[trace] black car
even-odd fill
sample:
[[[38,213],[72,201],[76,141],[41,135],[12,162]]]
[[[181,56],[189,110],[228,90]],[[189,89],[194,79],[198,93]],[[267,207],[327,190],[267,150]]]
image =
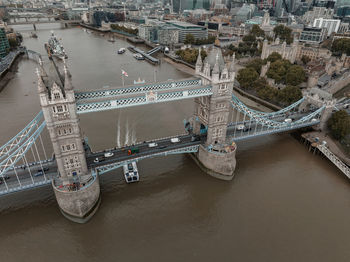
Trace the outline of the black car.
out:
[[[194,135],[192,136],[191,137],[191,142],[200,141],[201,139],[202,138],[198,135]]]
[[[48,167],[44,167],[46,168],[38,169],[37,172],[46,172],[50,169]]]

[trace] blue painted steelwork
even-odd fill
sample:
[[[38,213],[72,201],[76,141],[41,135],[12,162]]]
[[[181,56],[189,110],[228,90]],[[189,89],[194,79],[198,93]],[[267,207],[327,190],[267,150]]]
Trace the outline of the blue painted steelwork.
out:
[[[192,87],[201,86],[201,79],[189,79],[187,80],[175,81],[158,83],[146,85],[138,86],[133,86],[107,90],[100,90],[84,92],[76,92],[75,97],[76,101],[91,99],[95,99],[111,97],[118,96],[118,95],[143,94],[146,92],[162,91],[183,88],[187,88]]]
[[[236,136],[230,140],[231,142],[236,141],[241,141],[253,138],[256,138],[261,136],[270,135],[278,133],[286,132],[297,129],[301,128],[306,127],[312,126],[320,123],[320,121],[318,120],[316,121],[301,123],[294,125],[287,126],[274,129],[268,129],[268,128],[259,132],[250,133],[248,132],[242,133],[245,135],[237,136]],[[233,135],[228,135],[227,138],[233,137]]]
[[[153,94],[152,98],[148,94],[144,94],[141,96],[127,98],[123,98],[114,100],[98,102],[88,103],[77,103],[77,113],[80,114],[86,113],[103,111],[134,106],[150,104],[178,100],[198,97],[212,95],[212,86],[207,87],[202,87],[197,89],[183,90],[185,91],[170,92],[158,94]]]
[[[36,127],[40,122],[43,118],[43,113],[41,110],[34,119],[23,129],[15,136],[7,142],[7,143],[0,147],[0,161],[4,159],[5,157],[7,158],[13,151],[14,150],[18,148],[21,143],[25,140],[32,131],[36,129]]]
[[[252,110],[243,104],[237,97],[233,98],[232,103],[233,107],[235,108],[242,113],[249,116],[250,118],[251,119],[255,121],[264,126],[267,126],[271,128],[279,128],[288,126],[301,124],[311,120],[316,116],[322,112],[324,110],[325,106],[324,106],[312,113],[292,123],[282,122],[275,121],[269,118],[256,113],[256,112]]]
[[[25,154],[31,147],[35,141],[39,136],[46,125],[45,121],[41,123],[31,135],[27,136],[25,140],[19,145],[18,145],[17,149],[12,151],[11,154],[9,154],[7,158],[0,162],[0,175],[1,177],[9,170],[14,167],[14,166]]]
[[[1,196],[5,195],[22,191],[35,188],[41,187],[52,183],[52,181],[51,179],[47,179],[47,180],[40,181],[32,183],[27,185],[23,185],[11,188],[10,188],[0,191],[0,196]]]

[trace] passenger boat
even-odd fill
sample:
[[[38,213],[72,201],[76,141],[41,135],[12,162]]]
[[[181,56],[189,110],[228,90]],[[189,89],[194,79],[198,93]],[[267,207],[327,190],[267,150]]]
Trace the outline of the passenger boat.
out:
[[[118,54],[122,54],[126,52],[126,49],[125,48],[121,48],[118,50]]]
[[[141,80],[139,77],[137,81],[135,80],[134,79],[134,84],[144,84],[145,82],[145,80]]]
[[[136,162],[131,162],[133,163],[129,163],[123,166],[124,176],[127,183],[130,183],[139,181],[139,175],[138,170],[136,164]]]
[[[138,60],[144,60],[145,58],[140,54],[138,53],[133,55],[135,59],[136,58]]]

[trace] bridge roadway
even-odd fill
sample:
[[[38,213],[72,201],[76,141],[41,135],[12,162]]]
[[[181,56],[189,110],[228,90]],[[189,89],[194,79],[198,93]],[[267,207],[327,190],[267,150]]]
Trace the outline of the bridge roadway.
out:
[[[139,153],[128,155],[127,150],[131,148],[130,146],[119,148],[114,148],[97,152],[86,151],[86,156],[88,167],[93,169],[102,170],[106,166],[118,166],[118,163],[122,164],[133,159],[148,158],[153,156],[157,156],[171,154],[171,151],[183,149],[205,143],[205,135],[202,135],[200,141],[191,141],[191,135],[187,134],[177,136],[181,141],[177,143],[171,143],[170,138],[171,137],[142,142],[135,145],[139,150]],[[28,168],[23,169],[23,166],[17,166],[15,174],[13,170],[7,172],[8,179],[6,181],[9,190],[8,191],[4,182],[0,181],[0,196],[9,193],[19,191],[44,185],[51,183],[51,181],[57,174],[57,170],[56,161],[52,159],[41,164],[39,163],[31,165],[31,171],[34,179],[30,176]],[[297,125],[290,125],[283,128],[273,129],[262,125],[253,121],[243,121],[245,122],[230,123],[227,130],[227,137],[233,141],[240,141],[264,135],[291,131],[303,127],[314,125],[319,123],[319,121],[308,122]],[[98,157],[104,156],[104,152],[112,152],[113,156],[106,158],[102,161],[97,163],[93,161]],[[48,168],[50,169],[43,175],[34,176],[38,173],[38,170],[44,168]],[[241,124],[243,123],[250,128],[243,130],[237,130],[237,125]],[[154,142],[158,143],[157,147],[149,147],[149,143]],[[293,117],[298,116],[299,119],[306,114],[296,113]],[[278,116],[275,120],[282,120],[285,116]],[[19,183],[16,177],[16,173],[18,177],[21,183]]]

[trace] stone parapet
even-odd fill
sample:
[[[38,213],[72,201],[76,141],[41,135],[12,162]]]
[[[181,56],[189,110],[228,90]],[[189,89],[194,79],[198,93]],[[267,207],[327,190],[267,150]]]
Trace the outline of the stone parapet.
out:
[[[94,214],[97,210],[100,202],[100,188],[98,176],[97,175],[92,177],[92,181],[91,181],[84,186],[76,190],[67,190],[66,188],[62,188],[58,186],[53,183],[53,187],[57,201],[61,211],[66,218],[75,222],[80,223],[84,223],[88,221]]]
[[[221,153],[214,151],[210,151],[201,145],[199,149],[198,153],[195,154],[195,160],[202,170],[208,174],[216,178],[224,180],[232,180],[234,176],[234,172],[236,165],[236,157],[235,159],[236,148],[230,152]]]

